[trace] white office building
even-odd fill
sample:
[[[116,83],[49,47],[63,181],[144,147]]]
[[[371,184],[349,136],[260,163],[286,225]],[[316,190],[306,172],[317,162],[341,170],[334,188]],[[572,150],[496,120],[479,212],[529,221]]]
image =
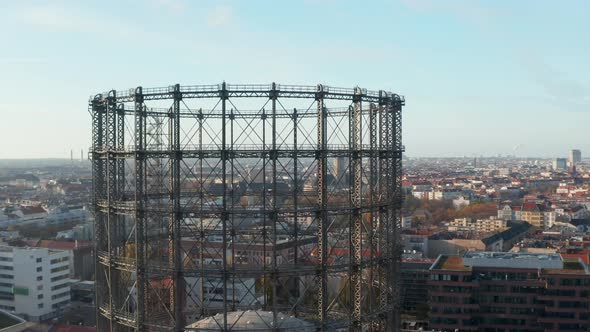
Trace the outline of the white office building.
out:
[[[52,318],[62,313],[70,304],[70,266],[71,262],[67,251],[39,248],[0,247],[0,308],[19,315],[28,320],[37,321]]]

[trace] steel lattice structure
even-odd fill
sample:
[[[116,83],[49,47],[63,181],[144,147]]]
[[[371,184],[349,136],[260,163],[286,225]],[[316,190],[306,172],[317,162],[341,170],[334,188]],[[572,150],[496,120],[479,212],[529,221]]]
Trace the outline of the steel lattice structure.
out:
[[[321,331],[342,330],[394,331],[398,329],[398,272],[400,256],[401,160],[402,155],[401,114],[404,98],[388,92],[318,86],[268,85],[221,85],[188,86],[112,91],[91,97],[89,105],[92,116],[93,205],[96,223],[96,300],[99,331],[196,331],[201,329],[195,322],[207,317],[214,317],[220,331],[244,330],[250,322],[228,321],[228,312],[259,310],[272,312],[274,320],[268,324],[268,331],[282,331],[279,313],[301,318]]]

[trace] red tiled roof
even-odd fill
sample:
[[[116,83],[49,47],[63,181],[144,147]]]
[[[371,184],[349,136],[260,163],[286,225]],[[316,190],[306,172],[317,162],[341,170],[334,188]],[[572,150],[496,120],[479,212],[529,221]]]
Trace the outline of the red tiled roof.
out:
[[[581,261],[585,264],[589,264],[589,255],[586,251],[586,253],[562,253],[561,255],[564,259],[567,258],[580,258]]]
[[[523,202],[522,209],[524,211],[539,211],[540,209],[538,204],[534,202],[525,202],[524,204]]]
[[[53,249],[72,250],[72,249],[76,248],[76,242],[57,241],[47,240],[42,240],[38,242],[37,246],[39,247]],[[92,246],[92,242],[88,241],[77,241],[77,246],[78,248],[83,247],[87,247]]]
[[[71,325],[56,325],[58,326],[54,326],[51,330],[51,332],[96,332],[96,327],[83,326]]]
[[[402,232],[403,234],[414,235],[431,235],[435,232],[425,229],[407,229]]]
[[[429,181],[415,181],[411,184],[416,185],[431,185],[433,184]]]

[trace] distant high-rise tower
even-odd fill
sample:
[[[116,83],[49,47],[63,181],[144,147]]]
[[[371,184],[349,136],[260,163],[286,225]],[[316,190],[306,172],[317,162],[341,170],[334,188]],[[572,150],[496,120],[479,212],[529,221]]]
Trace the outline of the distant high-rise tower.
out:
[[[571,151],[570,149],[569,160],[570,164],[574,165],[577,163],[581,161],[581,151],[577,149],[572,149]]]
[[[559,169],[563,170],[567,169],[567,160],[564,158],[555,158],[553,162],[553,169],[555,170]]]

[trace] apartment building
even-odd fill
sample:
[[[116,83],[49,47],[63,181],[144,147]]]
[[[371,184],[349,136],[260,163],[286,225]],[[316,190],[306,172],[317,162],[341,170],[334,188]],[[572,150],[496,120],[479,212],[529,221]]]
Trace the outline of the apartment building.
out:
[[[522,206],[511,206],[507,204],[504,204],[498,207],[498,211],[497,218],[500,219],[510,221],[520,220],[525,221],[532,225],[541,229],[549,229],[555,224],[557,215],[558,214],[555,210],[548,208],[545,205],[530,201],[522,204]]]
[[[462,255],[440,255],[430,268],[429,292],[430,316],[430,328],[437,330],[456,331],[482,331],[486,332],[533,331],[545,332],[554,331],[588,331],[590,326],[590,273],[587,266],[579,258],[565,259],[559,254],[511,253],[499,252],[469,252]]]
[[[544,205],[533,202],[526,202],[522,204],[521,215],[521,220],[525,221],[536,227],[543,229],[548,229],[552,227],[555,222],[556,218],[556,213],[553,211],[545,207]]]
[[[7,310],[21,316],[27,320],[38,321],[52,318],[63,312],[70,304],[70,263],[69,254],[65,251],[42,248],[23,248],[7,247],[0,247],[0,309]]]
[[[434,260],[430,259],[419,258],[417,259],[403,259],[401,263],[401,268],[400,279],[401,285],[400,289],[401,303],[402,310],[407,313],[415,313],[421,309],[428,307],[428,289],[429,269]]]
[[[494,218],[486,219],[459,218],[457,218],[449,223],[448,230],[451,231],[462,231],[482,233],[487,233],[501,231],[505,230],[507,227],[507,221]]]
[[[505,221],[517,220],[521,220],[521,206],[512,206],[508,204],[502,204],[498,209],[498,213],[497,215],[498,219],[507,220]]]

